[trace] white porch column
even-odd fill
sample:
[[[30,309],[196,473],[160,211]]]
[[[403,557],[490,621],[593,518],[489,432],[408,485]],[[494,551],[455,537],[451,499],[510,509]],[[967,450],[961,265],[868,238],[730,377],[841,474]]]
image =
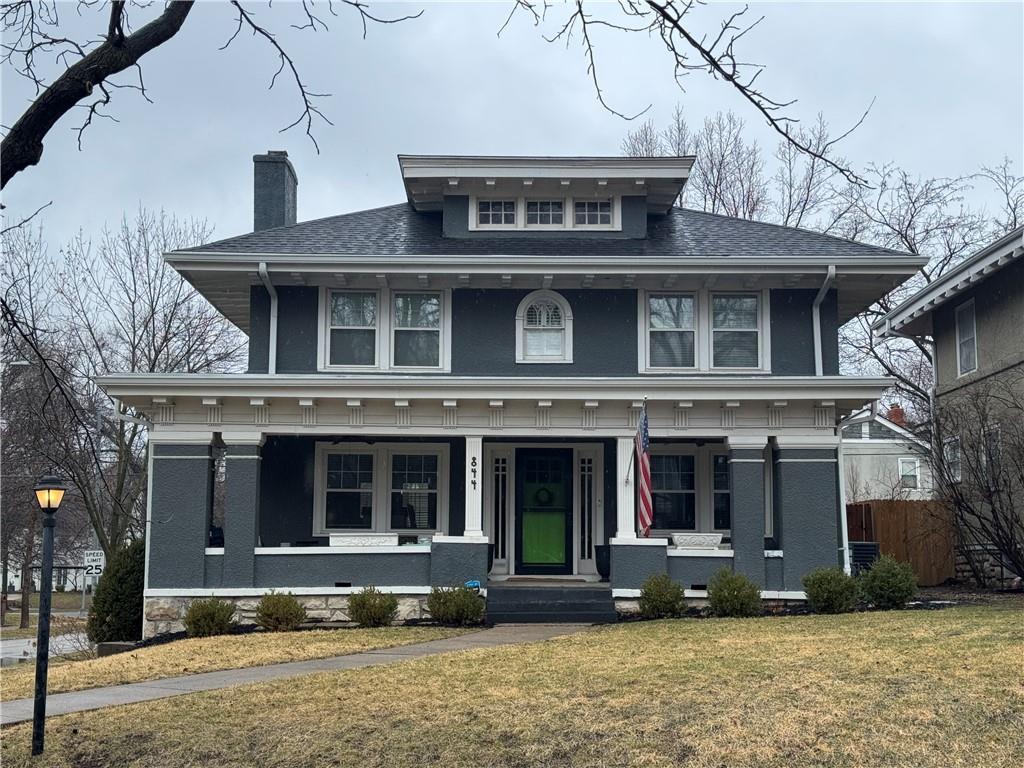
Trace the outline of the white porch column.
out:
[[[634,451],[634,441],[632,437],[626,438],[619,437],[616,442],[616,449],[617,525],[616,538],[623,539],[636,539],[635,488],[635,474],[632,470]]]
[[[482,436],[472,435],[465,438],[466,443],[465,447],[466,451],[465,460],[466,465],[465,486],[465,537],[483,537],[482,522],[482,487],[483,483]]]

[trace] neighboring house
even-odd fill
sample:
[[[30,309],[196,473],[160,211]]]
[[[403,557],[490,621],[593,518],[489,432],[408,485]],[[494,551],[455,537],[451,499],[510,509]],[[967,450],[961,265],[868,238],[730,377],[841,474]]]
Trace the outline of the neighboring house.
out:
[[[1024,512],[1021,508],[1020,467],[1024,466],[1024,226],[1003,236],[909,298],[872,327],[878,337],[911,336],[929,341],[933,348],[934,391],[937,431],[933,438],[941,444],[936,470],[943,497],[951,501],[961,525],[961,554],[983,550],[987,559],[996,549],[1024,551]],[[986,580],[993,569],[993,562],[973,563],[973,575]],[[1010,580],[1005,558],[994,566],[998,580]],[[989,546],[999,538],[1003,546]]]
[[[907,429],[902,409],[893,405],[885,417],[868,409],[856,413],[844,421],[841,431],[842,441],[842,459],[845,482],[845,496],[848,503],[875,500],[930,500],[934,492],[929,461],[928,443]]]
[[[255,156],[254,233],[167,254],[165,259],[249,337],[249,373],[237,375],[129,374],[102,377],[105,392],[147,413],[152,422],[146,590],[146,635],[178,627],[184,604],[202,594],[244,602],[271,589],[292,591],[320,616],[343,616],[345,596],[370,584],[399,596],[402,616],[419,616],[429,588],[480,581],[491,605],[521,581],[549,588],[522,591],[557,617],[573,615],[572,600],[634,600],[647,577],[665,572],[699,598],[712,574],[724,566],[753,578],[768,599],[803,598],[801,577],[812,569],[845,561],[837,466],[837,419],[882,396],[890,379],[838,376],[838,327],[920,269],[924,259],[815,233],[674,207],[694,158],[399,157],[406,203],[296,224],[296,175],[284,152]],[[654,530],[650,538],[637,537],[633,440],[645,400],[651,435]],[[571,581],[596,581],[607,558],[611,585],[574,591],[558,589]],[[692,535],[673,547],[670,534]],[[565,615],[545,594],[564,600]]]

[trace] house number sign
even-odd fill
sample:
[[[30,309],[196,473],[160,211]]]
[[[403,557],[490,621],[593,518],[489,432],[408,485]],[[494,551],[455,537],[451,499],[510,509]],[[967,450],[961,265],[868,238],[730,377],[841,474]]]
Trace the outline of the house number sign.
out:
[[[477,478],[478,474],[478,460],[477,456],[472,456],[470,462],[471,484],[473,491],[477,489],[478,482]]]

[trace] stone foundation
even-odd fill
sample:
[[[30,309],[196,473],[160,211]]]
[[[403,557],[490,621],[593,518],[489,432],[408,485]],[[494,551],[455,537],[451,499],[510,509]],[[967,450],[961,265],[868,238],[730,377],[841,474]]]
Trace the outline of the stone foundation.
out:
[[[194,601],[207,598],[159,597],[144,599],[143,639],[148,639],[159,635],[184,631],[183,619],[189,605]],[[308,622],[346,623],[351,621],[348,612],[348,595],[295,595],[296,600],[305,608]],[[398,613],[396,624],[430,617],[426,605],[427,595],[394,595],[398,600]],[[217,597],[221,600],[235,604],[235,617],[240,625],[254,625],[259,597]]]

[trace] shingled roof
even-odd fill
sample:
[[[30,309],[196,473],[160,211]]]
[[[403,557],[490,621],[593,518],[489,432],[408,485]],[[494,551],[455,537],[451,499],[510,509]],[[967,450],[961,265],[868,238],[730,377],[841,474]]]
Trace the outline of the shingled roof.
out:
[[[407,202],[274,228],[222,240],[182,251],[207,253],[307,255],[435,255],[458,256],[517,255],[587,255],[670,257],[853,257],[872,257],[907,254],[805,230],[719,215],[683,208],[673,208],[667,215],[648,217],[648,236],[644,239],[581,237],[485,237],[447,238],[442,236],[442,215],[438,212],[416,212]]]

